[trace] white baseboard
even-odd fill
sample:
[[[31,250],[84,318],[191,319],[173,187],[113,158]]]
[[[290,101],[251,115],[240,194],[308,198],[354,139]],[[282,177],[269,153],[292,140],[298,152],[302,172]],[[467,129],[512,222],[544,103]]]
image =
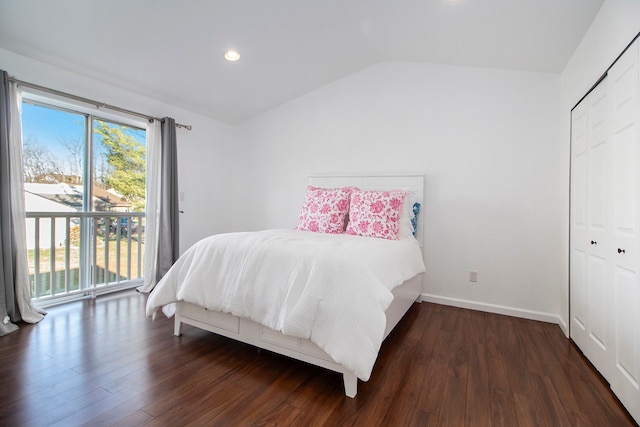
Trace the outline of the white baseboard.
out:
[[[468,309],[522,318],[550,323],[558,324],[565,334],[568,337],[566,323],[560,316],[555,314],[516,308],[480,302],[465,300],[454,298],[439,296],[422,293],[422,301]]]
[[[566,338],[569,338],[569,329],[568,329],[566,321],[560,316],[558,316],[558,324],[561,329],[563,332]]]

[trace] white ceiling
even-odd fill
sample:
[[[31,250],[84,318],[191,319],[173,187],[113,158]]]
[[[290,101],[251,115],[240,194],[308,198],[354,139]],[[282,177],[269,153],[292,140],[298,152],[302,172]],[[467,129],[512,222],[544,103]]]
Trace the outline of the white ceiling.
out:
[[[0,0],[0,47],[229,123],[238,123],[367,66],[386,60],[415,61],[558,73],[562,71],[604,0],[208,0]],[[229,63],[223,59],[224,50],[235,47],[242,56],[237,63]]]

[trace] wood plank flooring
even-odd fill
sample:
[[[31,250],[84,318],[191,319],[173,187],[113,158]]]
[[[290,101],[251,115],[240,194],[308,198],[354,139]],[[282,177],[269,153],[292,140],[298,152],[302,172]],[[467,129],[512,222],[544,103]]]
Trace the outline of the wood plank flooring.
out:
[[[345,398],[341,375],[235,342],[185,325],[182,338],[172,336],[172,322],[161,315],[154,323],[144,317],[145,295],[129,291],[51,308],[45,319],[38,325],[21,325],[19,332],[0,338],[0,426],[71,426],[80,425],[153,426],[338,425],[385,426],[636,426],[603,380],[556,325],[426,303],[416,304],[384,343],[369,382],[360,382],[356,399]]]

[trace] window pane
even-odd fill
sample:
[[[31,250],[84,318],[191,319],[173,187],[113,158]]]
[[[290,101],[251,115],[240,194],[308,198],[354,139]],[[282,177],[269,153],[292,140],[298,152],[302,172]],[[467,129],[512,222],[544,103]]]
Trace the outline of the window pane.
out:
[[[79,227],[79,218],[54,218],[55,213],[66,213],[83,211],[83,165],[87,117],[84,115],[28,102],[22,102],[22,117],[25,194],[25,208],[27,212],[52,212],[51,217],[39,218],[27,218],[26,223],[27,249],[32,293],[35,297],[50,296],[79,289],[80,285],[80,250],[78,245]]]
[[[135,128],[103,120],[94,120],[93,126],[94,138],[93,207],[95,211],[104,212],[131,213],[131,215],[105,216],[103,221],[98,224],[96,247],[97,253],[95,262],[98,269],[98,280],[105,283],[142,277],[142,263],[144,248],[143,240],[145,224],[144,216],[132,214],[136,212],[145,212],[146,204],[146,130]],[[118,253],[120,258],[116,259]]]

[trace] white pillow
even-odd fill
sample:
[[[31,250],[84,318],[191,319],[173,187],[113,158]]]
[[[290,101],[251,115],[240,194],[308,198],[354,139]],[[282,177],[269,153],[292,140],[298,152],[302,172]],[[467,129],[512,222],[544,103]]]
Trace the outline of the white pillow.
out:
[[[414,231],[412,223],[412,220],[414,216],[413,211],[413,206],[417,199],[415,191],[407,191],[407,195],[405,199],[400,218],[398,238],[400,239],[411,238],[415,238],[413,233]]]

